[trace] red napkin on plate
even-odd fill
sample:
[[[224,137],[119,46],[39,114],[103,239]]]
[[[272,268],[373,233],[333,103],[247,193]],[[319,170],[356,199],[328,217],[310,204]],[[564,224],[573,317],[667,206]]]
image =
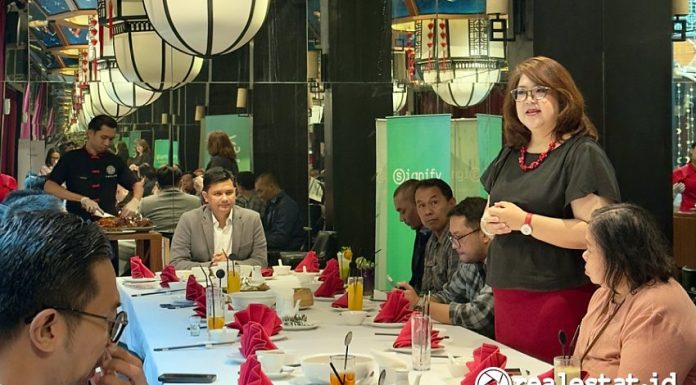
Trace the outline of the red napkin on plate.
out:
[[[201,295],[194,300],[195,304],[194,313],[199,316],[205,319],[207,318],[207,307],[206,302],[207,302],[205,293],[204,291]]]
[[[317,289],[313,294],[317,297],[331,298],[337,293],[341,293],[344,291],[344,287],[343,282],[338,275],[329,275],[326,279]]]
[[[480,372],[487,368],[494,367],[504,369],[507,361],[507,357],[499,352],[500,350],[498,346],[491,344],[483,343],[480,347],[474,350],[473,355],[473,361],[466,362],[466,364],[470,371],[459,384],[464,385],[474,385],[477,377]]]
[[[554,370],[553,368],[548,371],[543,373],[538,376],[539,381],[543,383],[544,378],[545,379],[549,379],[554,380]],[[581,377],[584,382],[588,377],[588,372],[586,371],[581,371]]]
[[[250,356],[254,354],[259,350],[273,350],[277,349],[276,345],[271,341],[263,326],[257,322],[251,321],[242,327],[243,333],[241,337],[241,344],[240,351],[244,357],[248,358]]]
[[[226,326],[239,330],[243,334],[244,328],[247,324],[252,322],[260,324],[268,335],[274,335],[279,333],[282,328],[282,321],[274,310],[263,304],[249,304],[245,310],[239,311],[234,314],[234,321]]]
[[[185,297],[187,300],[194,301],[200,296],[205,294],[205,289],[202,285],[198,283],[193,275],[190,275],[188,278],[186,288]]]
[[[299,263],[295,269],[295,272],[304,272],[303,267],[307,266],[306,267],[306,272],[319,272],[319,263],[317,255],[314,251],[308,251],[304,259]]]
[[[131,274],[132,278],[154,278],[155,274],[145,266],[139,256],[134,256],[130,258]]]
[[[387,294],[387,298],[386,302],[380,305],[381,309],[374,319],[374,323],[391,323],[408,322],[413,311],[411,310],[409,301],[404,296],[404,292],[401,290],[393,290]]]
[[[333,302],[332,302],[331,306],[334,308],[347,308],[348,306],[348,294],[346,293],[340,297]]]
[[[340,275],[338,261],[335,259],[329,259],[331,260],[327,261],[326,265],[319,278],[320,281],[324,281],[330,276],[334,275],[340,278]]]
[[[410,318],[401,330],[398,337],[396,339],[393,344],[394,348],[412,347],[411,322]],[[435,349],[437,348],[441,348],[440,342],[444,339],[439,336],[439,331],[435,330],[431,330],[431,348]]]
[[[160,283],[161,287],[169,288],[169,282],[179,282],[180,280],[176,274],[176,271],[173,265],[166,265],[163,269],[160,275],[161,281]]]
[[[240,367],[239,376],[237,384],[240,385],[272,385],[272,381],[268,378],[262,370],[261,366],[257,359],[256,355],[250,355]]]
[[[265,268],[261,268],[261,273],[263,277],[269,277],[273,276],[273,269],[269,267]]]

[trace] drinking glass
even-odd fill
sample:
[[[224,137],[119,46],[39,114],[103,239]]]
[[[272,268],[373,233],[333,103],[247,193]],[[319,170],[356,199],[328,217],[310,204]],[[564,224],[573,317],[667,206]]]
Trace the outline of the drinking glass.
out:
[[[343,385],[355,385],[355,356],[349,355],[347,357],[344,355],[330,355],[330,361],[334,366],[341,378]],[[335,373],[331,369],[330,380],[330,385],[341,385],[341,381],[337,378]]]
[[[420,313],[413,313],[411,320],[412,352],[412,360],[413,370],[420,371],[425,371],[430,370],[431,362],[431,336],[432,324],[430,316]]]
[[[576,378],[581,379],[581,369],[579,357],[571,356],[558,356],[554,358],[554,378],[556,385],[570,385],[572,379]]]
[[[348,285],[347,289],[348,293],[348,310],[363,310],[363,277],[348,277]]]

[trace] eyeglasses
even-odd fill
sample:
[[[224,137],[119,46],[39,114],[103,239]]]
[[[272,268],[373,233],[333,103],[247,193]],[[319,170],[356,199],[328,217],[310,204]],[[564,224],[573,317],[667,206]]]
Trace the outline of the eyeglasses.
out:
[[[58,311],[64,311],[86,316],[97,318],[106,321],[109,329],[110,341],[114,343],[118,342],[124,330],[128,323],[127,313],[124,311],[118,312],[113,320],[109,318],[101,315],[82,311],[70,308],[63,307],[51,306],[43,309],[54,309]],[[26,323],[30,323],[35,316],[29,317],[25,320]]]
[[[551,87],[541,86],[536,86],[529,89],[521,88],[517,88],[510,91],[513,98],[516,102],[522,102],[526,100],[531,94],[532,100],[537,100],[544,99],[547,95]]]
[[[460,247],[460,242],[468,236],[480,230],[479,228],[476,229],[468,233],[461,236],[455,236],[451,234],[448,237],[455,249]]]

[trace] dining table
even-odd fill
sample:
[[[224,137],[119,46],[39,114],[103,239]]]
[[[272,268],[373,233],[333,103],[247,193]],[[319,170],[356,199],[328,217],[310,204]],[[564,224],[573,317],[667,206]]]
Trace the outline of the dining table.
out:
[[[199,336],[192,336],[189,330],[190,317],[194,315],[192,307],[160,306],[164,304],[180,303],[184,296],[184,291],[167,291],[153,286],[133,285],[129,277],[118,277],[117,284],[121,298],[121,306],[128,314],[128,324],[120,341],[143,360],[145,374],[149,385],[160,384],[158,377],[165,373],[216,374],[216,384],[237,385],[241,361],[234,358],[239,356],[240,343],[174,350],[158,351],[162,348],[186,345],[210,343],[207,329],[201,329]],[[346,325],[340,311],[331,307],[331,300],[315,298],[312,306],[301,311],[310,322],[318,324],[316,329],[300,331],[283,330],[274,337],[276,346],[299,360],[305,356],[322,353],[344,354],[344,336],[349,331],[353,332],[349,353],[371,355],[382,353],[388,354],[410,366],[411,355],[403,352],[393,352],[392,345],[400,329],[386,329],[367,322],[356,326]],[[447,338],[444,342],[445,351],[433,355],[431,369],[423,374],[423,384],[459,384],[463,378],[452,378],[447,367],[449,360],[447,354],[469,360],[473,359],[473,351],[484,343],[495,344],[507,358],[506,368],[518,368],[524,376],[536,376],[551,369],[550,365],[499,343],[465,328],[457,326],[434,324]],[[266,278],[266,283],[274,293],[282,293],[301,286],[300,282],[294,274]],[[285,379],[273,380],[274,384],[306,385],[311,383],[303,376],[301,367],[295,365]],[[380,302],[366,299],[363,304],[371,315],[376,315]],[[365,380],[363,385],[376,384],[379,373]]]

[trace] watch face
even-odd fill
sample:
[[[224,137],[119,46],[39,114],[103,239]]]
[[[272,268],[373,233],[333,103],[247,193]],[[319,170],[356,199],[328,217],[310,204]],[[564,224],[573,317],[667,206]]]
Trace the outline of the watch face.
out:
[[[520,229],[520,232],[524,235],[530,235],[532,234],[532,230],[531,226],[527,224],[523,224]]]

